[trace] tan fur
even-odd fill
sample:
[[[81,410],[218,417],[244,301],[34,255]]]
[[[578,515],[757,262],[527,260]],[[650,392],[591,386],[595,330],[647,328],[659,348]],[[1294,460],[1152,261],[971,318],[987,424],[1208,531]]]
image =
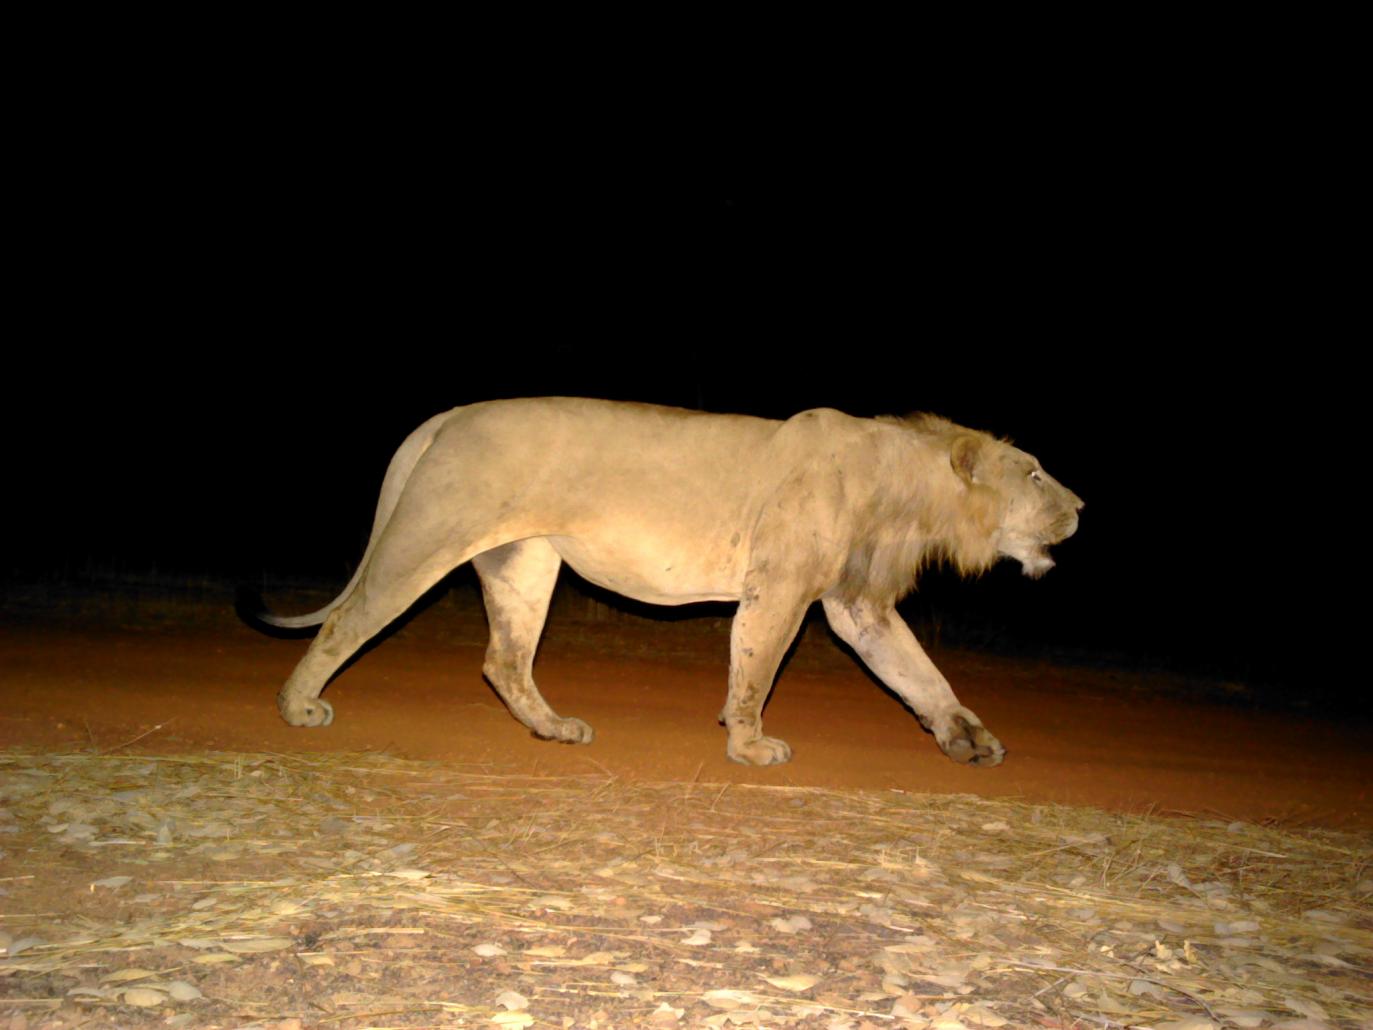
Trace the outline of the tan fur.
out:
[[[954,470],[953,446],[958,441],[973,462],[979,450],[993,450],[1002,444],[986,434],[961,428],[937,416],[921,414],[905,420],[884,418],[876,421],[905,430],[881,441],[876,481],[880,488],[873,491],[870,502],[856,512],[855,535],[838,589],[843,598],[862,597],[889,605],[909,593],[924,566],[934,561],[945,562],[964,575],[978,575],[998,559],[994,536],[1006,504],[1001,491],[1015,488],[966,482],[948,471]]]
[[[474,561],[493,628],[484,671],[511,711],[540,737],[589,743],[591,727],[553,712],[532,682],[532,662],[558,569],[563,561],[598,585],[650,603],[736,600],[728,699],[721,717],[729,730],[728,756],[739,761],[768,765],[791,757],[786,743],[761,735],[761,711],[781,657],[811,602],[822,600],[832,626],[930,728],[945,751],[959,760],[995,764],[1005,749],[956,698],[892,608],[929,562],[942,561],[973,575],[1002,557],[1015,557],[1032,576],[1051,567],[1046,548],[1075,531],[1080,500],[1045,474],[1035,459],[1000,440],[929,415],[903,419],[856,419],[828,409],[809,410],[783,422],[651,406],[564,398],[489,402],[453,410],[428,421],[399,448],[385,479],[369,546],[352,581],[334,602],[310,616],[266,619],[278,625],[325,625],[278,697],[283,716],[294,725],[327,725],[333,709],[317,695],[351,654],[454,566]]]

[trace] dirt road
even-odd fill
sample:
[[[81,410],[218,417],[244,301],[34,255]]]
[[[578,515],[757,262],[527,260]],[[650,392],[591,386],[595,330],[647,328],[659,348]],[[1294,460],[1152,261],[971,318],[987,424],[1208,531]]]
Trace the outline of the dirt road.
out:
[[[567,627],[551,632],[535,672],[555,709],[588,720],[598,733],[592,746],[573,747],[536,741],[510,717],[481,678],[480,626],[465,635],[409,629],[367,652],[327,689],[338,716],[331,728],[288,728],[276,713],[274,694],[306,647],[305,641],[272,639],[227,619],[216,625],[111,628],[83,632],[44,623],[0,627],[0,745],[71,749],[303,751],[383,749],[399,756],[541,774],[604,772],[625,778],[965,792],[1030,800],[1345,827],[1373,828],[1373,731],[1308,717],[1251,711],[1242,706],[1188,701],[1153,689],[1147,677],[953,653],[935,655],[963,699],[1008,746],[1008,759],[997,769],[962,768],[945,758],[915,720],[831,642],[812,631],[785,669],[766,714],[767,731],[789,741],[796,755],[790,765],[761,769],[737,766],[724,757],[725,734],[714,722],[724,694],[727,642],[721,635],[628,621],[613,632],[630,641],[627,654]],[[443,614],[424,614],[425,625],[437,625]],[[671,636],[671,647],[656,647],[658,634]]]

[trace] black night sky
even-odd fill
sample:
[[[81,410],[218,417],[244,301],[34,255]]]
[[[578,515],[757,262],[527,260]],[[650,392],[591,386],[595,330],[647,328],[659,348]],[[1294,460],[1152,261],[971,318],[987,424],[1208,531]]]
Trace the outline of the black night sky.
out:
[[[1335,378],[1309,236],[1322,213],[1275,138],[1251,119],[1168,118],[1127,94],[1040,117],[1007,100],[992,119],[916,118],[899,132],[881,119],[723,128],[575,130],[558,111],[517,127],[455,125],[442,132],[365,107],[314,121],[234,119],[229,100],[207,100],[202,129],[171,116],[90,138],[91,163],[56,170],[45,199],[52,228],[31,258],[43,315],[11,342],[27,370],[10,378],[6,416],[10,580],[62,589],[93,576],[207,577],[256,584],[305,576],[341,585],[360,555],[381,477],[394,446],[428,415],[471,400],[542,394],[592,395],[779,416],[819,405],[864,415],[928,410],[1011,437],[1087,501],[1079,534],[1057,550],[1058,568],[1036,584],[1004,565],[972,585],[933,576],[931,595],[1025,648],[1266,684],[1321,704],[1342,691],[1312,672],[1335,632],[1312,568],[1313,417],[1323,416]]]

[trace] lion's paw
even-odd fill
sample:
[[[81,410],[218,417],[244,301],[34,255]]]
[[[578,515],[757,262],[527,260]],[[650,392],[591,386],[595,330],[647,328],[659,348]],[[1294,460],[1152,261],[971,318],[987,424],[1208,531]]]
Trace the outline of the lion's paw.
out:
[[[534,736],[541,739],[573,744],[590,744],[594,738],[594,730],[590,725],[579,719],[567,717],[557,719],[550,726],[532,731]]]
[[[329,726],[334,718],[334,712],[330,703],[322,699],[289,699],[281,698],[278,704],[284,720],[290,725],[304,727]]]
[[[998,739],[985,728],[974,714],[965,709],[953,714],[944,728],[936,731],[936,739],[940,747],[950,758],[961,763],[982,766],[994,766],[1001,763],[1005,755],[1005,749]]]
[[[737,746],[731,741],[727,746],[727,754],[730,759],[741,764],[762,765],[769,765],[785,763],[791,759],[792,753],[790,746],[783,740],[776,738],[761,736]]]

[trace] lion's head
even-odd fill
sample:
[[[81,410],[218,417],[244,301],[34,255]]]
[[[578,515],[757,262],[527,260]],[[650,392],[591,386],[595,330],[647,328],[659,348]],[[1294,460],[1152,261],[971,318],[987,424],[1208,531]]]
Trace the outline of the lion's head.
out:
[[[1039,577],[1054,565],[1047,548],[1074,534],[1083,502],[1044,471],[1037,458],[987,433],[963,427],[938,416],[922,415],[878,420],[899,430],[897,435],[884,438],[882,484],[870,504],[863,509],[839,586],[841,596],[861,596],[884,602],[893,602],[912,588],[920,570],[931,561],[946,561],[964,574],[978,574],[1002,557],[1016,558],[1027,576]]]
[[[1037,458],[987,434],[953,427],[960,430],[950,441],[950,459],[953,469],[970,492],[988,491],[995,496],[999,518],[989,537],[997,556],[1020,560],[1024,574],[1036,579],[1055,565],[1047,549],[1072,535],[1078,527],[1078,512],[1083,506],[1082,500],[1044,471]]]

